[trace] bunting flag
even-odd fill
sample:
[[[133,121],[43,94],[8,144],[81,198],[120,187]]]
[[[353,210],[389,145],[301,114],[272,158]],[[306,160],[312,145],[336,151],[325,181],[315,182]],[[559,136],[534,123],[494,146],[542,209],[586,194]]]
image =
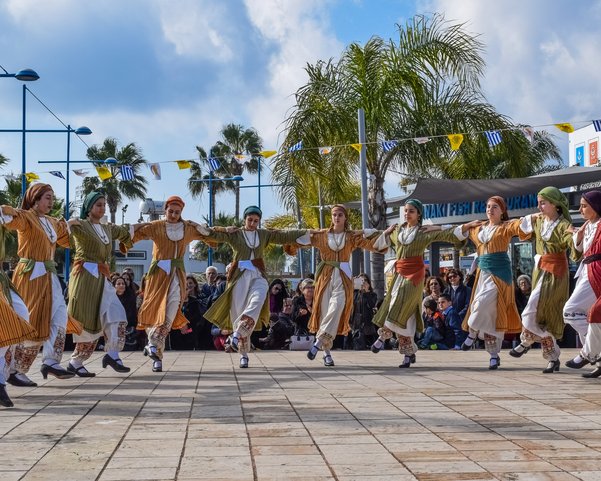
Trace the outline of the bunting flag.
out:
[[[560,130],[566,133],[573,133],[574,131],[574,127],[569,123],[559,123],[554,125]]]
[[[235,153],[234,158],[239,164],[243,164],[251,159],[251,156],[246,154],[236,154]]]
[[[303,142],[302,140],[291,146],[288,150],[288,152],[292,152],[301,150],[303,147]]]
[[[266,159],[270,157],[271,157],[277,153],[277,151],[273,150],[267,150],[259,152],[259,155],[265,158]]]
[[[532,143],[534,139],[534,129],[531,127],[527,126],[522,128],[522,132],[529,142]]]
[[[418,138],[414,138],[414,141],[419,144],[421,145],[426,143],[430,141],[431,139],[428,137],[416,137]]]
[[[40,176],[34,173],[25,173],[25,177],[27,182],[31,182],[35,180],[39,180]]]
[[[326,155],[332,152],[332,147],[328,146],[324,146],[326,147],[320,147],[319,149],[319,153],[322,155]]]
[[[76,175],[80,177],[85,178],[87,175],[89,171],[88,170],[80,169],[74,169],[73,172]]]
[[[128,165],[124,165],[120,167],[120,172],[122,180],[123,181],[133,181],[134,179],[134,171],[132,166]]]
[[[353,143],[355,144],[351,144],[349,145],[353,148],[358,152],[361,153],[362,149],[362,144],[360,143]]]
[[[501,143],[502,141],[502,137],[500,131],[496,130],[491,130],[493,131],[487,131],[486,130],[485,135],[489,144],[489,147],[493,147]]]
[[[210,168],[211,172],[218,170],[220,166],[220,163],[217,158],[213,157],[209,157],[208,161]]]
[[[54,176],[62,179],[66,180],[64,176],[61,171],[50,171],[49,173]]]
[[[389,152],[395,148],[397,146],[398,142],[399,141],[394,140],[390,140],[388,141],[383,141],[381,142],[382,148],[384,152]]]
[[[596,132],[600,132],[601,130],[601,120],[593,120],[592,123]]]
[[[175,161],[177,164],[179,169],[182,170],[186,169],[190,169],[191,165],[191,162],[187,160],[179,160]]]
[[[109,179],[113,176],[110,169],[108,167],[100,166],[95,168],[97,169],[96,170],[98,175],[102,181],[108,180]]]
[[[160,164],[158,163],[151,163],[150,165],[149,163],[149,168],[155,180],[161,180],[161,171]]]
[[[450,144],[451,150],[455,151],[459,149],[463,141],[463,135],[461,134],[451,134],[446,136],[448,137]]]

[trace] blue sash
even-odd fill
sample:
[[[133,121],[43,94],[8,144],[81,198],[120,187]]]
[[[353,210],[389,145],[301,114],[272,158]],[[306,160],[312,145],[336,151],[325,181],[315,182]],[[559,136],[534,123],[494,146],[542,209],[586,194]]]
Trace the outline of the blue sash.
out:
[[[498,252],[496,253],[484,254],[478,257],[478,265],[481,270],[489,273],[503,280],[506,284],[511,285],[513,281],[510,258],[506,252]]]

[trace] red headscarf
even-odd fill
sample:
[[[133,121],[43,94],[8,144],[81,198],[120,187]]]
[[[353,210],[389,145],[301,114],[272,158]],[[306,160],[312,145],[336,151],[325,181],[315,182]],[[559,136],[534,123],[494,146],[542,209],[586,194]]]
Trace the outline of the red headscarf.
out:
[[[39,183],[34,183],[29,186],[22,201],[21,205],[21,209],[27,210],[31,209],[34,205],[45,193],[49,191],[53,191],[53,188],[49,184]]]
[[[491,196],[488,200],[488,201],[492,201],[497,204],[501,208],[502,212],[501,219],[502,221],[506,221],[509,219],[507,210],[507,206],[504,199],[502,197],[498,196]]]
[[[170,196],[165,202],[165,208],[167,208],[167,206],[171,204],[175,204],[179,206],[180,206],[182,210],[185,206],[185,205],[184,201],[178,196]]]

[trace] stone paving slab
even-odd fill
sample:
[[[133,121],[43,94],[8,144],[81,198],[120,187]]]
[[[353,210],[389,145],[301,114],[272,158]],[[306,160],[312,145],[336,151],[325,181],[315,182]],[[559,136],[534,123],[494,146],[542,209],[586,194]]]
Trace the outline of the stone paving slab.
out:
[[[36,388],[8,387],[16,408],[0,410],[0,480],[87,481],[239,480],[342,481],[418,480],[601,481],[601,379],[583,379],[580,372],[561,367],[561,371],[546,376],[540,372],[546,363],[535,349],[518,360],[503,354],[499,371],[489,371],[486,352],[419,351],[417,363],[409,369],[398,370],[400,356],[393,351],[372,352],[334,351],[336,367],[325,368],[319,358],[311,363],[302,352],[252,352],[249,369],[239,370],[237,356],[218,352],[166,352],[163,373],[151,373],[151,363],[139,353],[124,353],[124,360],[133,370],[126,376],[101,367],[101,353],[95,353],[88,368],[97,372],[97,378],[43,381],[36,363],[30,375],[40,385]],[[565,361],[576,354],[576,350],[565,350],[561,356]]]

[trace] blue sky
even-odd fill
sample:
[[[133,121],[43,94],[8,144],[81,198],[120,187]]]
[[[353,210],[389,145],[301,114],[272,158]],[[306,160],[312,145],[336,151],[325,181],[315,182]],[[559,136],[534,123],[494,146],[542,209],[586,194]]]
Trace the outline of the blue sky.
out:
[[[444,12],[448,19],[461,21],[486,44],[487,71],[482,83],[489,101],[500,111],[517,121],[535,125],[563,121],[575,121],[601,117],[598,48],[600,39],[601,1],[575,0],[569,3],[561,0],[499,0],[493,3],[479,0],[218,0],[97,0],[89,3],[76,0],[0,0],[0,64],[11,72],[31,66],[42,78],[27,86],[65,122],[73,126],[88,125],[95,133],[85,139],[90,145],[110,136],[122,143],[136,142],[151,163],[195,157],[195,144],[210,148],[223,124],[234,122],[257,128],[267,149],[276,149],[282,136],[282,122],[293,102],[292,95],[305,79],[303,68],[306,63],[338,56],[350,41],[363,43],[373,35],[395,38],[395,25],[419,13]],[[177,192],[188,200],[187,217],[196,219],[207,213],[208,197],[193,202],[183,189],[188,171],[179,171],[174,164],[163,164],[163,181],[149,180],[148,196],[160,201]],[[28,171],[51,170],[36,161],[64,159],[66,134],[30,134],[27,143]],[[17,80],[0,78],[0,129],[21,128],[21,88]],[[20,172],[21,142],[19,134],[0,133],[0,152],[12,160],[2,173]],[[27,100],[28,129],[61,128],[30,95]],[[266,216],[282,212],[275,198],[265,188],[262,197]],[[233,212],[233,195],[218,197],[218,211]],[[71,159],[85,159],[85,146],[73,137]],[[42,173],[42,180],[53,184],[58,195],[64,197],[64,181]],[[257,202],[255,189],[242,189],[242,205]],[[137,202],[131,202],[125,220],[133,221],[138,217]],[[399,195],[393,175],[387,182],[387,195]],[[557,131],[557,142],[566,152],[568,136]],[[73,175],[72,196],[80,179]],[[256,183],[252,177],[246,176],[247,183]]]

